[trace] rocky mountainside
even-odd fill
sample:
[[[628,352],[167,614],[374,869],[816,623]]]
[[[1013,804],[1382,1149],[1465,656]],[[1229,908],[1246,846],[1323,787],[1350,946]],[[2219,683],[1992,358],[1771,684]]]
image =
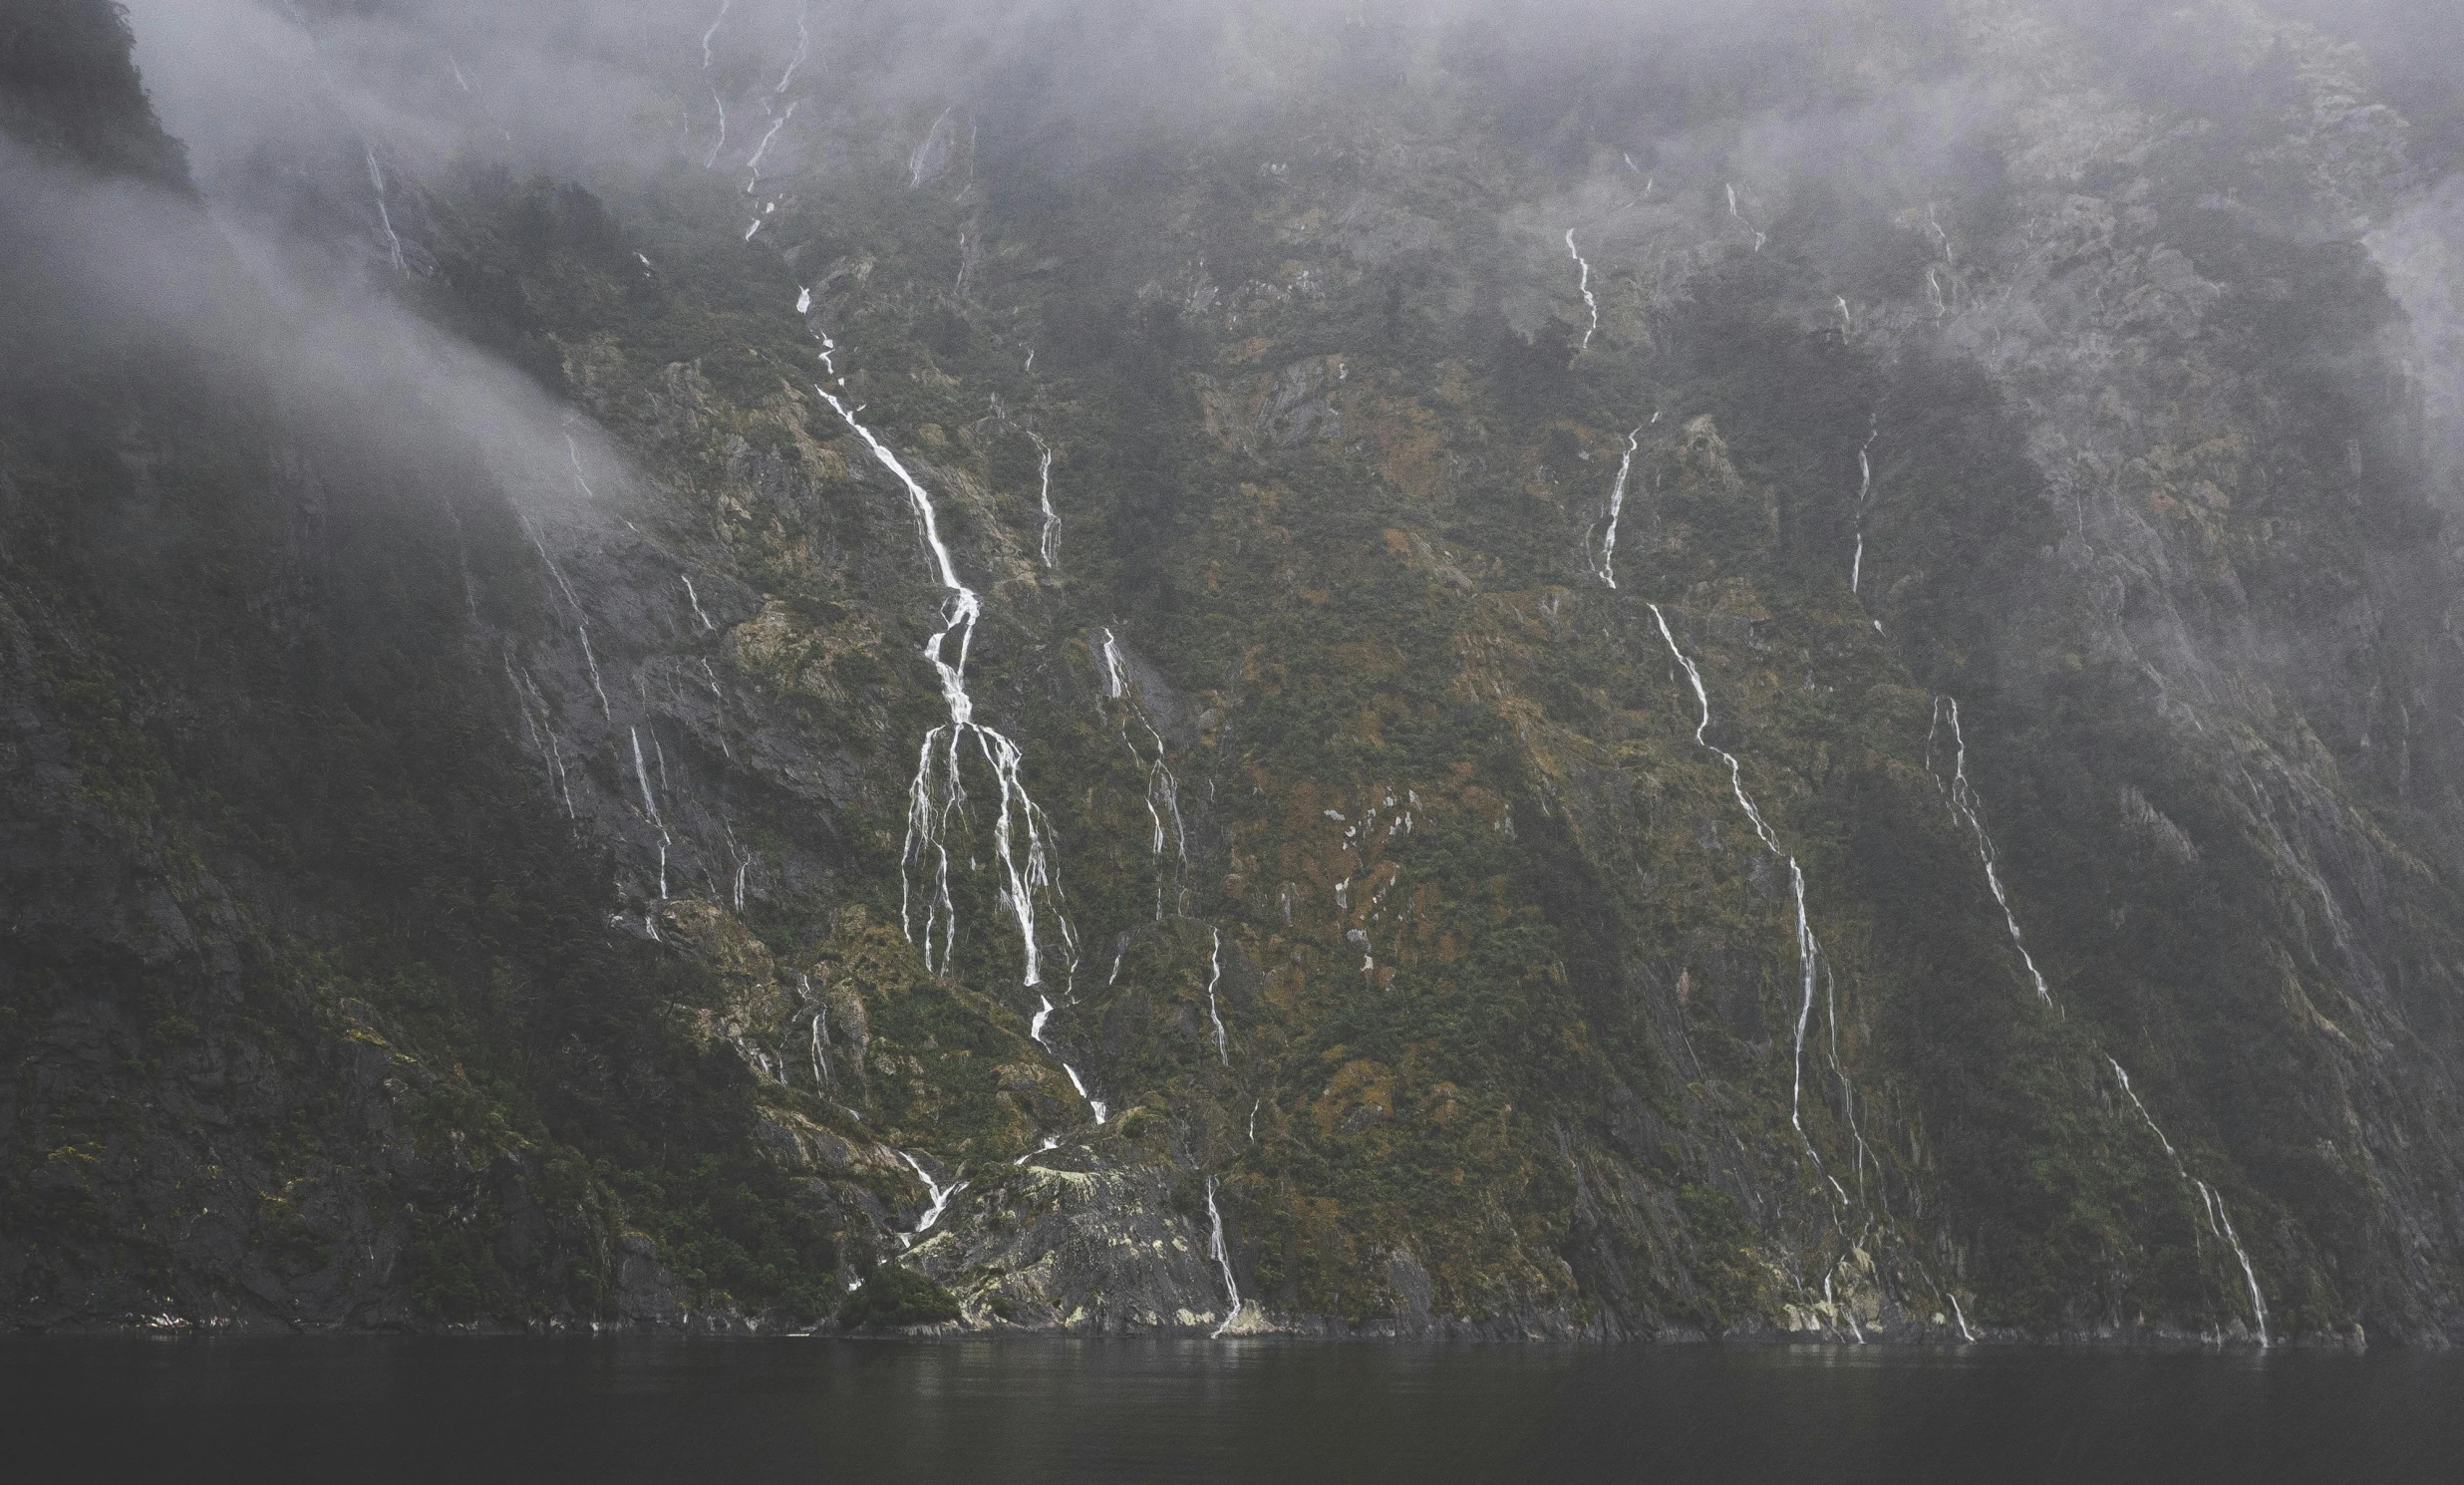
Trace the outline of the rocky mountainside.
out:
[[[0,425],[0,618],[8,643],[0,1306],[21,1326],[852,1325],[947,1318],[969,1329],[1933,1339],[2445,1340],[2464,1332],[2464,742],[2454,123],[2401,51],[2407,11],[1946,0],[1761,5],[1720,24],[1668,8],[1044,4],[995,23],[960,5],[150,4],[23,0],[0,34],[77,39],[0,67],[11,260]]]

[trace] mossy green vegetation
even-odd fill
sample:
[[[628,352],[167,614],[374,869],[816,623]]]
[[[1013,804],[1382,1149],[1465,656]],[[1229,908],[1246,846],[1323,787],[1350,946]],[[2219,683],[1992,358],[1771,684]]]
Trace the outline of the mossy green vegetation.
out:
[[[886,1265],[875,1268],[840,1304],[835,1317],[840,1328],[847,1331],[885,1330],[948,1323],[959,1319],[960,1307],[950,1292],[928,1277],[902,1266]]]

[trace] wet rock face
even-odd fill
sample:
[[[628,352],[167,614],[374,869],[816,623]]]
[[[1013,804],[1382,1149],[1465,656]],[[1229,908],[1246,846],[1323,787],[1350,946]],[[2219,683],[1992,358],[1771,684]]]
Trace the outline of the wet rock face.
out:
[[[1166,1168],[1127,1169],[1058,1149],[991,1179],[951,1211],[949,1227],[911,1248],[909,1260],[959,1295],[968,1323],[1095,1335],[1215,1330],[1229,1314],[1229,1302],[1207,1257],[1207,1234],[1173,1209],[1174,1172]]]
[[[936,1280],[974,1331],[1807,1337],[2448,1336],[2464,1279],[2457,984],[2456,578],[2402,356],[2444,344],[2402,328],[2369,251],[2419,318],[2437,312],[2440,214],[2406,173],[2404,131],[2335,46],[2248,7],[2199,7],[2165,23],[2178,75],[2153,75],[2059,12],[1998,3],[1853,44],[1845,99],[1637,127],[1615,63],[1549,61],[1554,136],[1500,101],[1525,57],[1434,48],[1400,91],[1352,88],[1086,182],[965,112],[898,117],[746,31],[642,72],[779,128],[759,167],[741,131],[620,191],[388,174],[405,276],[545,375],[563,404],[517,459],[435,418],[408,471],[258,406],[212,421],[172,397],[117,409],[64,454],[21,399],[1,427],[7,937],[5,1313],[27,1324],[817,1326],[880,1263]],[[1901,158],[1920,56],[1960,79],[1956,141]],[[64,515],[101,486],[119,524],[227,534],[122,549]],[[394,267],[366,225],[329,212],[330,248]]]

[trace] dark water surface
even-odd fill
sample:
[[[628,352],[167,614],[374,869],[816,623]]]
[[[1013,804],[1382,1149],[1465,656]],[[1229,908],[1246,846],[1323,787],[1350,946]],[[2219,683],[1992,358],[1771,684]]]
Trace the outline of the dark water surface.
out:
[[[0,1339],[0,1454],[14,1480],[74,1479],[1137,1482],[1460,1481],[2464,1481],[2464,1359],[2443,1356],[1739,1347],[1423,1346],[1255,1342],[351,1338],[253,1340]]]

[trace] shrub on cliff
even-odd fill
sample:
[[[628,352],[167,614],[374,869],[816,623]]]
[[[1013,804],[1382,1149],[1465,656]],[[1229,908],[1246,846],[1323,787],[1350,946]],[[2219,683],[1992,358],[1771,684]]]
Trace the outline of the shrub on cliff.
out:
[[[859,1288],[849,1293],[839,1307],[838,1322],[843,1330],[884,1329],[951,1322],[959,1319],[960,1309],[955,1297],[929,1277],[901,1268],[884,1267],[876,1269]]]

